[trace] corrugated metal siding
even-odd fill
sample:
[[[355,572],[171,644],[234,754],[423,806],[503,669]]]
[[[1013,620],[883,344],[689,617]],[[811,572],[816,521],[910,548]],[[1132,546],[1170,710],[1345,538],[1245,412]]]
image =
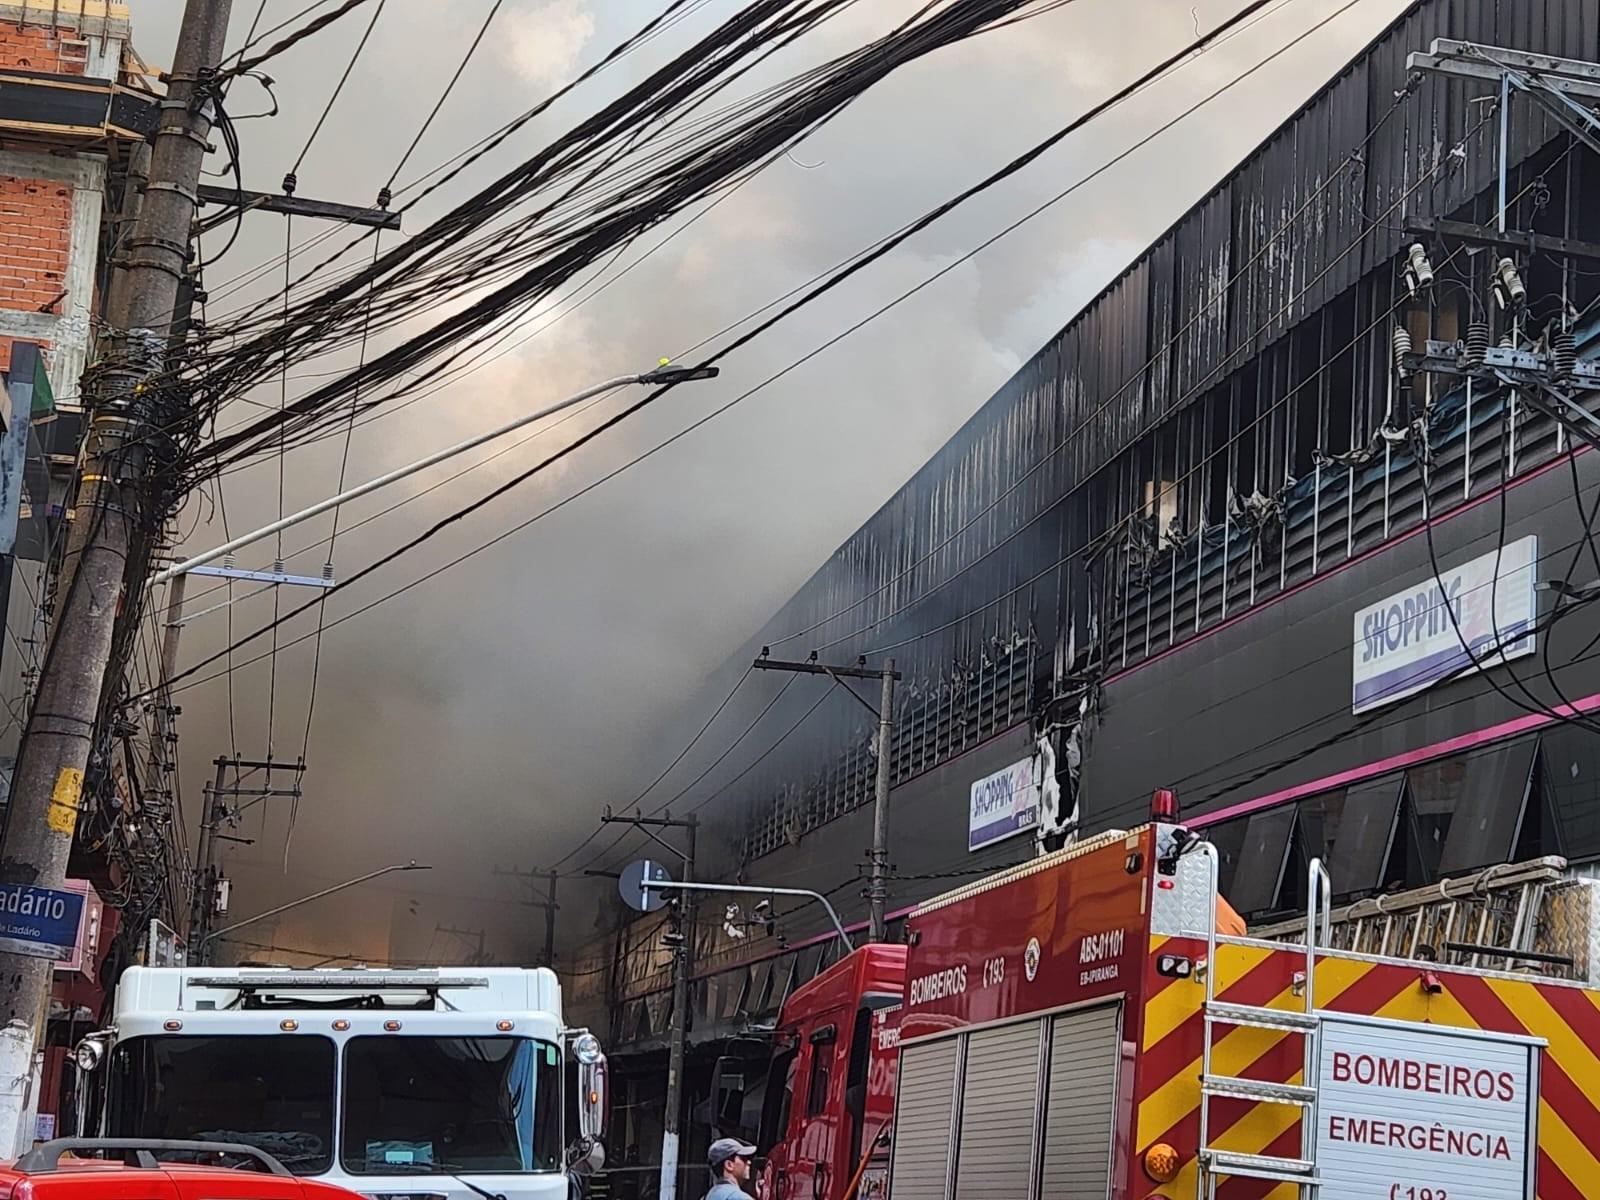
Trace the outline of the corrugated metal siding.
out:
[[[1041,1195],[1056,1200],[1104,1200],[1109,1186],[1120,1042],[1120,1008],[1114,1006],[1067,1014],[1054,1018],[1044,1128]]]
[[[1180,221],[1023,367],[785,606],[750,645],[787,653],[819,648],[827,659],[894,653],[906,678],[898,708],[922,733],[896,750],[899,780],[974,744],[979,730],[1024,719],[1030,695],[1091,644],[1092,632],[1137,576],[1126,562],[1098,573],[1079,556],[1144,486],[1117,459],[1163,419],[1186,406],[1227,428],[1233,403],[1227,381],[1302,320],[1363,280],[1392,286],[1390,259],[1403,242],[1402,215],[1451,211],[1490,187],[1495,171],[1490,127],[1468,141],[1466,160],[1427,178],[1488,109],[1467,101],[1485,90],[1431,78],[1396,108],[1395,94],[1406,87],[1405,57],[1438,36],[1454,36],[1578,57],[1597,57],[1598,0],[1424,0],[1404,17]],[[870,797],[869,723],[850,705],[827,705],[711,810],[738,823],[747,858]],[[1256,598],[1257,580],[1245,575],[1236,594],[1204,589],[1190,620],[1211,621]],[[1382,329],[1365,338],[1354,385],[1363,396],[1383,387]],[[1197,518],[1205,494],[1222,495],[1222,469],[1212,464],[1185,485],[1185,512]],[[1514,150],[1519,158],[1549,137],[1546,121],[1519,104]],[[1207,454],[1202,424],[1192,424],[1185,462],[1200,463]],[[1268,403],[1281,375],[1251,383],[1251,404]],[[786,702],[770,718],[775,731],[787,727],[804,710]],[[1280,451],[1262,449],[1259,476],[1282,470]],[[1356,437],[1364,441],[1374,423],[1369,406],[1358,406]],[[1144,651],[1140,645],[1101,647],[1101,662]],[[1382,313],[1364,298],[1357,330]],[[1178,626],[1184,613],[1168,610],[1166,626]]]
[[[899,1200],[944,1200],[947,1190],[951,1143],[951,1123],[960,1039],[953,1037],[929,1044],[905,1046],[901,1056],[894,1135],[892,1141],[891,1192]]]
[[[1021,1150],[1033,1144],[1042,1021],[1033,1021],[974,1032],[967,1039],[955,1196],[959,1200],[1029,1200],[1031,1181]]]

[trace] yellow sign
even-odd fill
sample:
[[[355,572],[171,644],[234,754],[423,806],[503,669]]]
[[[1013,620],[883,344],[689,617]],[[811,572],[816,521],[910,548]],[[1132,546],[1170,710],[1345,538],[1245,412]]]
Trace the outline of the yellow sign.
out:
[[[83,780],[83,770],[71,767],[63,767],[57,777],[47,812],[47,824],[52,831],[70,836],[75,830]]]

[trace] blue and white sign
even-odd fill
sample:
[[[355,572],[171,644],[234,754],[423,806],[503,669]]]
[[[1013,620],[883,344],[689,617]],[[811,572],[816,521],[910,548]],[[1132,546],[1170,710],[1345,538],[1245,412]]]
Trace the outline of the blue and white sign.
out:
[[[1531,535],[1455,568],[1448,568],[1357,612],[1354,618],[1353,669],[1353,712],[1359,713],[1401,700],[1453,675],[1534,653],[1537,616],[1537,538]]]
[[[71,955],[76,945],[85,898],[81,893],[40,888],[16,884],[0,884],[0,951],[50,959],[59,959]]]
[[[1036,758],[1030,757],[971,784],[969,819],[969,852],[1032,829],[1038,824],[1040,813],[1040,790],[1036,770]]]

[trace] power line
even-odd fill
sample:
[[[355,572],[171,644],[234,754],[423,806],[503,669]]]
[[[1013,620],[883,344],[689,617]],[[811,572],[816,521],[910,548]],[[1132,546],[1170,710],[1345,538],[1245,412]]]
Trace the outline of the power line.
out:
[[[285,178],[284,183],[286,192],[292,194],[295,187],[295,178],[333,109],[370,38],[388,0],[379,0],[370,20],[354,49],[312,130]],[[285,251],[286,260],[292,249],[291,241]],[[288,274],[286,261],[286,288]]]
[[[941,271],[937,274],[869,316],[788,366],[732,399],[686,427],[583,488],[559,502],[550,506],[526,521],[514,526],[459,558],[382,598],[376,602],[343,617],[337,622],[330,623],[337,624],[409,589],[471,556],[495,544],[581,496],[684,437],[763,388],[773,383],[859,328],[932,281],[945,272]],[[661,389],[661,392],[652,393],[630,407],[615,415],[606,422],[556,453],[552,455],[508,483],[498,488],[479,500],[457,512],[420,536],[352,578],[345,581],[328,592],[333,592],[382,565],[384,561],[390,561],[425,541],[445,525],[467,515],[498,497],[578,448],[601,433],[639,410],[667,389]],[[831,281],[813,289],[805,298],[790,305],[781,313],[769,319],[756,329],[746,333],[712,357],[709,361],[714,361],[738,348],[802,305],[817,297],[858,269],[868,259],[863,259],[835,274]],[[1343,7],[1306,32],[1301,34],[1289,43],[1215,91],[1144,140],[1150,140],[1235,84],[1277,57],[1319,28],[1360,2],[1360,0],[1349,0]],[[963,198],[972,196],[1018,169],[1034,158],[1041,150],[1038,147],[1015,160],[1011,164],[990,176],[987,180],[967,190],[955,201],[949,202],[934,211],[936,215],[946,212]],[[1242,13],[1199,40],[1195,45],[1203,46],[1215,40],[1223,32],[1234,27],[1245,16],[1259,11],[1270,0],[1254,0]],[[243,645],[280,624],[290,619],[313,604],[322,603],[329,597],[324,594],[284,617],[276,619],[273,625],[246,636],[243,640],[235,645]],[[194,675],[218,657],[214,655],[211,659],[201,662],[178,677],[183,678]],[[870,255],[880,256],[897,243],[892,239],[875,248]],[[1136,149],[1137,145],[1094,173],[1098,174]],[[1156,70],[1168,69],[1168,64],[1184,56],[1178,55]],[[1130,92],[1126,87],[1118,93],[1118,97],[1125,97]],[[1048,140],[1051,145],[1061,137],[1059,133]],[[1081,127],[1082,117],[1069,128]],[[1101,105],[1096,111],[1103,112],[1108,105]],[[991,238],[984,246],[992,243],[996,238]],[[1153,73],[1147,73],[1146,78],[1153,78]],[[1191,46],[1189,53],[1194,52]],[[1081,180],[1075,187],[1081,185]]]
[[[319,32],[368,0],[346,0],[336,10],[319,16],[254,57],[242,58],[232,67],[224,67],[217,71],[216,80],[221,81],[247,74],[269,60]]]
[[[391,191],[399,174],[415,151],[452,92],[478,48],[503,4],[503,0],[494,0],[478,32],[434,106],[395,167],[384,187],[383,192]]]
[[[738,693],[753,672],[753,668],[747,668],[722,701],[685,746],[650,784],[642,790],[629,807],[636,807],[678,766],[705,734]],[[559,870],[574,858],[598,836],[603,827],[598,827],[571,851],[550,866],[551,871]]]
[[[761,723],[788,691],[795,677],[790,677],[750,722],[732,743],[727,747],[693,780],[672,797],[653,808],[648,815],[654,817],[666,811],[701,782],[734,752]],[[633,825],[624,825],[616,838],[604,849],[591,856],[579,870],[587,870],[596,862],[608,855],[630,833],[636,831]],[[691,813],[698,810],[697,806],[690,809]]]
[[[361,380],[393,385],[379,404],[416,385],[394,382],[400,373],[428,359],[454,364],[459,341],[510,312],[524,311],[583,265],[692,202],[727,186],[752,164],[774,156],[801,132],[829,120],[854,98],[898,66],[972,35],[997,16],[1025,5],[1028,0],[957,0],[916,25],[833,61],[795,94],[732,122],[693,132],[647,155],[663,162],[624,186],[606,174],[627,158],[640,130],[687,104],[697,88],[702,98],[722,86],[741,61],[820,23],[839,8],[842,0],[774,21],[786,4],[773,0],[732,17],[708,42],[547,146],[526,165],[495,183],[383,257],[379,265],[307,298],[271,329],[248,320],[208,331],[208,346],[228,343],[226,387],[231,395],[280,363],[341,344],[348,338],[356,298],[381,278],[384,284],[372,319],[380,327],[394,326],[423,306],[506,278],[492,291],[364,365],[297,400],[284,418],[264,416],[238,432],[217,437],[193,463],[194,470],[207,472],[260,451],[273,428],[289,422],[297,441],[320,430],[327,407]],[[612,190],[568,214],[561,210],[591,185]],[[523,217],[512,217],[515,206],[559,188],[544,206]],[[677,92],[661,90],[672,76],[686,81]]]

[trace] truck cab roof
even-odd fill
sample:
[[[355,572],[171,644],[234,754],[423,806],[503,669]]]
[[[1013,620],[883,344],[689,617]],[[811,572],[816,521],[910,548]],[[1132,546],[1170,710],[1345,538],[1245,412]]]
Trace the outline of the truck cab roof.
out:
[[[787,1024],[797,1014],[812,1014],[838,1006],[852,1006],[866,997],[880,994],[889,1002],[898,1003],[904,992],[907,946],[892,944],[868,944],[855,950],[794,992],[784,1004],[783,1013]]]
[[[554,973],[546,968],[398,969],[345,968],[302,970],[236,967],[131,968],[122,975],[117,992],[116,1011],[119,1022],[143,1013],[189,1013],[244,1008],[320,1009],[385,1007],[457,1013],[482,1012],[562,1012],[560,983]]]

